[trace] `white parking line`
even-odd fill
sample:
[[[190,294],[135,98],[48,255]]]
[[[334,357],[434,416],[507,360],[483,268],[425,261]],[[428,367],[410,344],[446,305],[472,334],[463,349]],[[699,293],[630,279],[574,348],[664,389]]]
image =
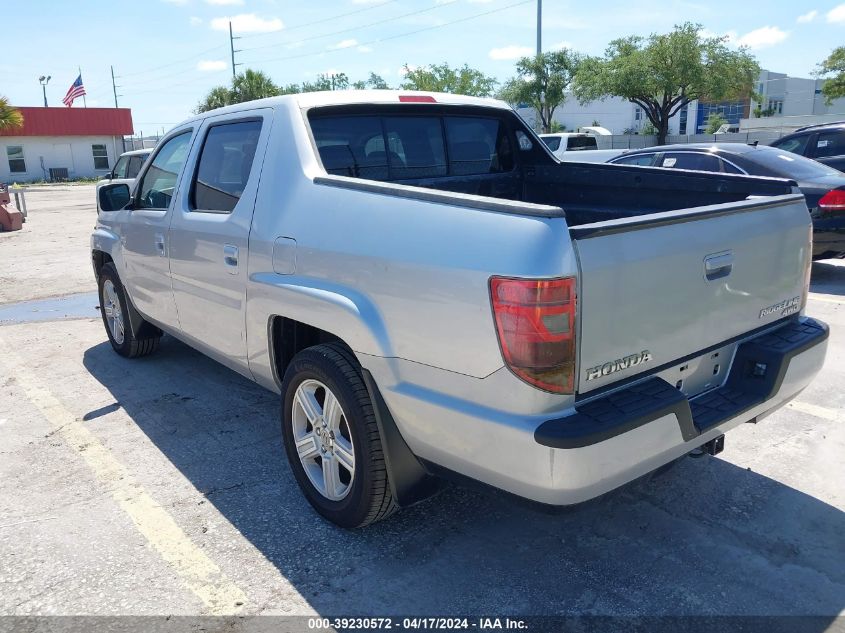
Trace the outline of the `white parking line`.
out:
[[[17,383],[24,391],[27,398],[52,425],[56,432],[77,455],[85,461],[99,480],[110,490],[113,498],[126,513],[149,544],[178,575],[189,589],[204,603],[210,615],[229,615],[238,613],[246,601],[246,594],[224,575],[218,566],[191,540],[168,513],[155,501],[106,447],[46,388],[0,337],[0,360],[16,378]]]
[[[837,422],[845,420],[845,416],[841,410],[833,409],[796,400],[792,400],[786,407],[821,418]]]

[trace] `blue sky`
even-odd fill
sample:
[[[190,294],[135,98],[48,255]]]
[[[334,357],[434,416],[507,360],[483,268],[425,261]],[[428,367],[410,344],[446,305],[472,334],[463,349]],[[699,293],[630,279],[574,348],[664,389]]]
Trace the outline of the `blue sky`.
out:
[[[402,65],[417,66],[445,61],[454,66],[466,63],[502,80],[510,77],[516,57],[532,52],[535,45],[536,0],[242,0],[146,0],[142,2],[83,0],[76,2],[31,0],[4,4],[3,58],[0,62],[0,89],[15,105],[41,105],[42,98],[38,75],[52,75],[47,94],[50,105],[58,105],[81,66],[90,106],[113,106],[109,65],[115,65],[120,106],[132,107],[136,132],[153,133],[184,120],[207,90],[230,79],[228,19],[234,22],[238,63],[264,71],[280,85],[314,78],[320,73],[345,72],[352,80],[365,78],[372,69],[393,85],[400,83]],[[806,77],[834,47],[845,44],[845,3],[808,0],[722,3],[705,0],[544,0],[543,49],[566,46],[588,54],[601,54],[609,40],[623,35],[665,32],[684,20],[701,23],[708,32],[728,35],[733,43],[749,45],[765,69]]]

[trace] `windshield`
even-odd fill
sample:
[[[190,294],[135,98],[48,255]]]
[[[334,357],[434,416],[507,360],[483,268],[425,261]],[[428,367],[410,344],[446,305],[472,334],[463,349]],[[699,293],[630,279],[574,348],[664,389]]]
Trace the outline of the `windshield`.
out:
[[[743,157],[768,169],[776,175],[793,179],[815,179],[835,175],[842,175],[841,172],[810,159],[776,148],[761,148],[744,153]]]

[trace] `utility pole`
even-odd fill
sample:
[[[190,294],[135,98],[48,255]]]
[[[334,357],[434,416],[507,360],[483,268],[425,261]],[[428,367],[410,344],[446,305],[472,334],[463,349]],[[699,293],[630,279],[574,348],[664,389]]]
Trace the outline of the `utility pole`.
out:
[[[536,41],[536,53],[538,56],[542,54],[542,0],[537,0],[537,18]]]
[[[114,103],[115,108],[118,108],[118,96],[116,90],[117,87],[115,83],[115,77],[114,73],[113,66],[110,66],[111,72],[112,83],[113,87]]]
[[[233,36],[233,32],[231,20],[229,22],[230,46],[231,56],[232,72],[233,80],[236,75],[236,67],[242,64],[235,64],[235,53],[242,51],[234,49],[234,39],[240,39],[240,37]]]
[[[87,102],[85,94],[82,95],[84,108],[87,108]],[[80,80],[82,79],[81,76],[81,68],[82,67],[78,66],[78,71]],[[83,81],[83,85],[84,87],[84,83]]]

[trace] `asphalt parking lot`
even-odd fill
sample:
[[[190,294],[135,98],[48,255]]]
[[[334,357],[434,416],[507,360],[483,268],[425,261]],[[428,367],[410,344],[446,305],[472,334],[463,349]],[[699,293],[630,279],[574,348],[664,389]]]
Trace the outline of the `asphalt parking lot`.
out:
[[[833,617],[845,611],[845,264],[831,260],[814,264],[808,313],[831,324],[830,346],[824,371],[798,399],[757,425],[745,425],[728,435],[724,452],[716,458],[687,459],[666,475],[637,483],[607,499],[552,514],[498,494],[450,486],[433,498],[368,529],[348,533],[321,520],[301,496],[281,451],[277,398],[168,336],[152,357],[128,362],[111,351],[98,315],[87,240],[95,219],[93,186],[36,189],[28,196],[29,218],[22,231],[0,237],[0,615],[61,614],[295,614],[816,615]]]

